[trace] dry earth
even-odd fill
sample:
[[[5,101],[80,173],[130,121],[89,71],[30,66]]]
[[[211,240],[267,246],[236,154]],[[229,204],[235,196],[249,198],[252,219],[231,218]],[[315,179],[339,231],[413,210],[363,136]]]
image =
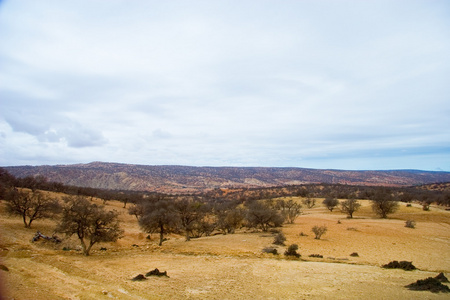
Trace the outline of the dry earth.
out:
[[[45,234],[53,233],[54,222],[37,220],[32,229],[25,229],[19,218],[5,216],[4,203],[0,203],[0,260],[9,271],[0,270],[5,299],[280,299],[449,299],[449,294],[413,291],[403,288],[408,284],[443,272],[450,277],[450,212],[436,207],[426,213],[418,207],[406,207],[403,203],[400,210],[385,221],[374,217],[367,201],[361,201],[364,207],[349,220],[340,212],[329,212],[323,207],[308,209],[291,225],[285,225],[282,229],[287,238],[287,245],[295,243],[299,245],[300,260],[287,259],[282,255],[263,254],[261,250],[267,246],[272,246],[273,234],[245,231],[234,234],[205,237],[186,242],[179,236],[171,236],[161,247],[157,246],[156,235],[154,240],[148,240],[138,227],[135,218],[128,215],[119,202],[109,202],[107,206],[121,212],[125,237],[117,242],[97,245],[89,257],[83,257],[79,251],[63,251],[62,247],[78,248],[76,239],[66,240],[58,247],[46,242],[31,243],[30,239],[38,229]],[[392,260],[410,260],[420,270],[410,271],[380,268]],[[137,275],[156,269],[168,272],[169,277],[151,277],[139,283],[130,280]],[[328,231],[320,240],[315,240],[311,228],[315,225],[327,225]],[[413,219],[418,223],[415,229],[404,227],[406,219]],[[309,254],[321,254],[324,258],[310,258]],[[278,252],[283,254],[285,247],[278,247]],[[356,251],[360,257],[349,256]],[[107,251],[100,251],[100,247],[106,247]],[[308,236],[300,236],[301,231]]]

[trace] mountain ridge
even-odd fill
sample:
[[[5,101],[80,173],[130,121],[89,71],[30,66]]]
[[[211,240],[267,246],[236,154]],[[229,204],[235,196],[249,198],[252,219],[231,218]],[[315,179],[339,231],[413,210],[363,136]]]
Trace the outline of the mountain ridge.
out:
[[[15,177],[38,176],[44,176],[48,180],[76,186],[118,190],[129,190],[172,193],[187,193],[203,191],[218,188],[250,188],[317,183],[325,183],[363,185],[406,186],[440,182],[450,182],[450,172],[413,170],[353,170],[319,169],[288,167],[221,167],[170,165],[145,165],[102,162],[96,161],[90,163],[82,164],[27,166],[15,166],[3,167]]]

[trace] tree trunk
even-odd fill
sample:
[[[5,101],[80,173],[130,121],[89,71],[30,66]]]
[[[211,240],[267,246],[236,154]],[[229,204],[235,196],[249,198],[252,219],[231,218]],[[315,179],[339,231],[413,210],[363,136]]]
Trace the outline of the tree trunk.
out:
[[[22,215],[25,228],[30,228],[30,226],[26,221],[26,215],[24,214]]]
[[[92,246],[96,243],[91,241],[88,247],[85,251],[84,255],[87,256],[89,256],[90,252],[90,251],[92,247]]]
[[[80,238],[80,242],[82,247],[83,253],[85,256],[89,256],[89,252],[87,252],[86,245],[83,239],[84,238]]]

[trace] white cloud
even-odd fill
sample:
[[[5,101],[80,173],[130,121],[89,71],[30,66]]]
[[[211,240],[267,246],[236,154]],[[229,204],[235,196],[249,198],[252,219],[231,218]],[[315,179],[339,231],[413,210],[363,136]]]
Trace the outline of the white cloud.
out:
[[[450,75],[450,50],[448,4],[444,1],[366,1],[362,2],[310,1],[286,1],[281,4],[275,1],[169,1],[79,1],[3,1],[0,5],[0,107],[0,118],[4,125],[0,137],[4,147],[0,165],[79,162],[98,160],[152,164],[287,166],[366,169],[371,168],[417,168],[449,170],[450,115],[448,79]]]

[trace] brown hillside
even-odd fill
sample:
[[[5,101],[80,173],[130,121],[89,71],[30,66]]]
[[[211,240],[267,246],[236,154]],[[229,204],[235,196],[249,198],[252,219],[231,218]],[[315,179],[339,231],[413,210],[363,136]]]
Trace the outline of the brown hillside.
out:
[[[133,190],[169,193],[183,193],[201,191],[217,188],[245,188],[303,184],[308,183],[333,183],[359,185],[409,186],[430,183],[450,181],[450,172],[402,171],[358,171],[324,170],[297,168],[268,168],[246,167],[200,167],[178,166],[152,166],[94,162],[87,164],[47,166],[18,166],[5,168],[14,176],[21,177],[42,175],[50,181],[54,181],[69,185],[97,188],[120,190]]]

